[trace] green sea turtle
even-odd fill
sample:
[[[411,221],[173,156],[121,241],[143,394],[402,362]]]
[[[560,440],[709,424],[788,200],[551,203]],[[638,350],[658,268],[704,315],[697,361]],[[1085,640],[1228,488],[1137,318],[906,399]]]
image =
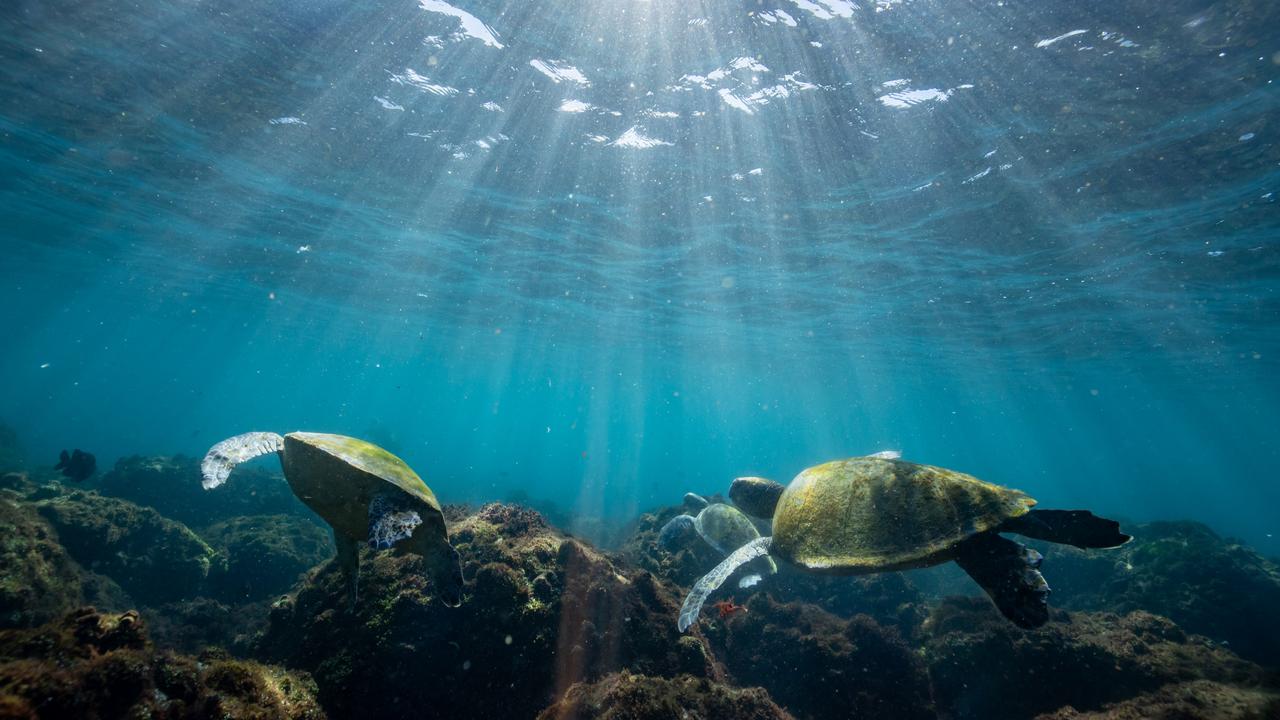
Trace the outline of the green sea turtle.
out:
[[[695,621],[706,599],[739,565],[768,554],[810,572],[840,575],[864,574],[931,566],[954,560],[986,591],[1002,614],[1020,627],[1035,628],[1047,621],[1049,587],[1038,570],[1042,560],[1040,553],[1001,536],[1002,531],[1083,548],[1113,548],[1130,540],[1115,521],[1099,518],[1086,511],[1030,510],[1036,501],[1022,492],[991,484],[961,472],[899,460],[893,452],[826,463],[804,470],[786,486],[759,478],[740,478],[731,485],[730,498],[747,513],[773,519],[772,536],[761,537],[739,548],[695,584],[682,605],[677,627],[683,632]]]
[[[685,506],[692,511],[698,511],[696,515],[682,514],[674,517],[664,525],[659,534],[659,542],[666,549],[673,552],[700,538],[721,555],[728,555],[738,548],[760,537],[759,531],[748,517],[735,507],[722,503],[710,503],[702,497],[693,493],[687,493],[684,498]],[[758,573],[743,577],[740,587],[749,587],[762,579]],[[764,570],[771,574],[777,571],[776,563],[766,556]]]
[[[225,482],[237,464],[272,452],[279,453],[285,477],[295,495],[331,526],[337,551],[337,558],[353,605],[356,600],[359,563],[359,543],[365,539],[374,549],[397,547],[421,556],[442,602],[454,608],[460,604],[463,581],[458,553],[449,542],[442,509],[433,492],[404,461],[382,448],[359,439],[333,434],[296,432],[283,436],[268,432],[252,432],[227,439],[213,446],[202,460],[203,488],[212,490]]]

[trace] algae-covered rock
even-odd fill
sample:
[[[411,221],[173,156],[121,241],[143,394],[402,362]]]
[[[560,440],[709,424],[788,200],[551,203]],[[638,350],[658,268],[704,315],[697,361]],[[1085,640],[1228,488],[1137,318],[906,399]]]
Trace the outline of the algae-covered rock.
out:
[[[760,688],[737,689],[702,678],[683,676],[675,678],[658,678],[632,674],[626,671],[610,675],[594,683],[579,683],[572,686],[559,701],[538,715],[538,720],[671,720],[677,718],[697,718],[701,720],[786,720],[792,717],[771,700],[767,692]]]
[[[1099,610],[1121,613],[1142,610],[1168,617],[1186,630],[1226,643],[1236,654],[1266,665],[1280,666],[1280,615],[1274,609],[1280,606],[1280,568],[1245,545],[1221,538],[1208,527],[1196,522],[1151,522],[1134,527],[1135,540],[1115,551],[1088,553],[1059,545],[1046,550],[1045,567],[1053,566],[1055,604],[1068,609]]]
[[[202,488],[199,460],[181,455],[171,456],[134,456],[120,459],[112,470],[104,474],[98,482],[98,487],[103,494],[121,498],[155,509],[166,517],[177,520],[197,529],[238,516],[287,513],[305,517],[311,513],[292,493],[280,474],[257,467],[242,467],[237,470],[234,482],[235,492],[208,492]]]
[[[1189,635],[1168,619],[1140,611],[1123,616],[1101,613],[1054,613],[1050,622],[1038,630],[1024,631],[1003,620],[982,598],[954,598],[943,602],[930,616],[921,632],[935,696],[940,707],[950,707],[956,718],[1028,717],[1070,706],[1080,711],[1091,711],[1156,690],[1165,685],[1205,679],[1227,684],[1252,686],[1264,679],[1261,669],[1202,637]]]
[[[185,526],[160,516],[156,511],[119,499],[102,496],[94,492],[75,491],[68,494],[39,501],[35,505],[38,511],[56,530],[61,543],[71,557],[88,569],[108,576],[122,587],[137,601],[144,604],[160,604],[195,595],[202,589],[211,569],[222,560],[214,550]]]
[[[537,512],[514,506],[494,504],[462,517],[455,508],[447,509],[451,541],[462,557],[467,585],[463,606],[452,609],[437,602],[418,555],[363,551],[358,604],[350,605],[335,564],[326,564],[272,609],[267,629],[256,646],[260,657],[313,672],[326,710],[335,718],[398,715],[407,707],[428,708],[442,718],[533,717],[575,682],[592,680],[623,668],[650,676],[712,675],[709,653],[692,651],[674,629],[679,600],[648,573],[628,570],[607,557],[549,527]]]
[[[156,651],[149,643],[142,619],[134,612],[106,615],[85,607],[34,630],[0,630],[0,716],[18,718],[80,718],[91,720],[114,718],[165,718],[171,720],[205,720],[211,718],[258,720],[323,720],[324,716],[316,702],[314,685],[306,675],[214,654],[195,658]]]
[[[214,596],[235,603],[251,602],[282,593],[289,589],[305,571],[333,557],[335,552],[330,531],[309,520],[293,515],[257,515],[233,518],[210,526],[201,535],[226,558],[225,571],[215,572],[210,581]]]
[[[82,604],[85,598],[81,585],[82,571],[58,542],[56,532],[31,507],[0,494],[0,628],[24,627],[42,624]]]
[[[1038,716],[1036,720],[1273,720],[1280,717],[1280,690],[1273,688],[1232,686],[1204,680],[1163,687],[1152,693],[1107,706],[1100,710],[1089,712],[1081,712],[1072,707],[1062,708],[1055,712]]]
[[[748,605],[746,612],[704,622],[705,630],[717,652],[739,684],[763,686],[778,703],[799,718],[851,717],[911,720],[935,717],[928,676],[921,658],[907,646],[895,629],[883,626],[864,614],[845,621],[810,604],[778,602],[767,595],[756,595]]]
[[[210,648],[221,648],[241,656],[248,655],[256,634],[265,628],[269,609],[265,602],[229,604],[211,598],[199,597],[146,609],[144,614],[148,621],[149,635],[156,647],[191,654],[197,654]]]

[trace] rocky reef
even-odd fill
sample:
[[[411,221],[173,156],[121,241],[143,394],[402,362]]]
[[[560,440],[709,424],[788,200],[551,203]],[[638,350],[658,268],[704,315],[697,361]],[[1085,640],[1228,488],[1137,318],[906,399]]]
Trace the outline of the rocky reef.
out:
[[[1004,620],[984,596],[946,596],[977,590],[960,573],[892,573],[856,578],[820,578],[787,568],[749,588],[725,587],[711,600],[736,599],[723,613],[710,603],[689,633],[678,634],[674,619],[691,582],[721,560],[705,542],[668,552],[657,544],[658,531],[680,508],[663,508],[639,517],[616,554],[565,533],[534,510],[513,504],[445,508],[452,541],[462,557],[465,591],[461,608],[440,603],[417,555],[363,549],[359,600],[350,604],[327,529],[268,492],[258,504],[240,498],[209,514],[182,513],[188,523],[156,510],[168,482],[198,483],[188,459],[132,459],[119,463],[96,491],[70,486],[49,475],[0,474],[0,628],[0,700],[0,718],[109,717],[202,718],[637,718],[895,718],[912,719],[1280,718],[1272,616],[1278,575],[1273,563],[1193,522],[1139,525],[1136,540],[1118,551],[1093,553],[1047,547],[1046,569],[1055,590],[1052,620],[1040,629],[1024,632]],[[263,472],[264,485],[288,486]]]
[[[1189,632],[1200,634],[1225,644],[1241,656],[1269,666],[1280,666],[1280,600],[1280,567],[1243,544],[1222,538],[1205,525],[1194,522],[1152,522],[1133,527],[1134,541],[1111,553],[1088,553],[1063,546],[1045,547],[1046,567],[1052,567],[1055,603],[1066,608],[1124,613],[1140,609],[1169,618]]]
[[[1104,613],[1055,612],[1051,622],[1034,631],[1021,630],[1001,618],[984,598],[950,598],[938,605],[921,628],[920,638],[937,702],[959,718],[1030,717],[1064,707],[1090,711],[1170,685],[1203,679],[1240,687],[1257,687],[1268,679],[1262,669],[1203,638],[1189,635],[1170,620],[1140,611],[1121,616]]]
[[[572,685],[561,699],[538,715],[538,720],[668,720],[674,718],[699,718],[705,720],[786,720],[793,717],[773,702],[766,691],[758,688],[740,689],[696,677],[657,678],[632,674],[626,671],[603,678],[595,683],[580,683]]]
[[[319,720],[325,716],[315,699],[315,684],[305,675],[209,652],[198,658],[157,651],[148,640],[144,622],[135,611],[109,616],[86,607],[36,629],[0,631],[0,717],[29,719],[82,718],[86,719],[133,718],[284,720]]]
[[[211,572],[222,565],[224,558],[186,526],[163,517],[153,509],[93,492],[73,490],[58,496],[34,502],[35,509],[57,532],[60,543],[80,565],[113,578],[135,600],[143,604],[160,604],[194,596],[202,590]]]
[[[214,596],[232,603],[252,602],[284,593],[309,569],[334,556],[335,551],[330,530],[297,515],[276,514],[242,516],[216,523],[204,529],[201,534],[225,559],[225,565],[219,567],[210,580]]]
[[[673,623],[679,600],[650,574],[628,568],[551,528],[536,512],[516,506],[492,504],[464,517],[450,510],[452,539],[463,560],[468,593],[461,608],[448,608],[435,599],[417,556],[363,551],[359,602],[349,605],[339,574],[332,563],[318,569],[297,591],[275,605],[258,646],[259,656],[313,673],[320,687],[321,699],[332,717],[395,716],[406,707],[430,707],[444,718],[533,717],[577,681],[590,681],[621,669],[666,678],[681,674],[710,678],[715,672],[709,650],[698,638],[680,638]]]
[[[808,603],[781,603],[762,593],[749,602],[746,612],[707,622],[705,631],[735,679],[743,684],[763,686],[782,705],[800,718],[846,717],[914,720],[935,717],[928,673],[920,657],[906,644],[896,629],[883,626],[864,614],[845,620]]]
[[[1069,705],[1052,713],[1039,715],[1036,720],[1273,720],[1280,717],[1280,693],[1265,688],[1232,686],[1205,680],[1165,686],[1154,692],[1109,705],[1099,710],[1082,712]]]
[[[85,602],[81,579],[82,570],[59,543],[56,533],[32,507],[0,492],[0,627],[28,627],[46,622]]]

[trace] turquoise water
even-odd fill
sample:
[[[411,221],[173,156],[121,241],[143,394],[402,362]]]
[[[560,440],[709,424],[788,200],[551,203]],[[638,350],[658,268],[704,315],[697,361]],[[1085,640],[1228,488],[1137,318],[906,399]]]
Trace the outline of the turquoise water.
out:
[[[77,3],[13,2],[0,12],[0,329],[0,415],[39,463],[74,445],[97,452],[101,468],[128,454],[199,454],[239,431],[304,429],[362,435],[403,455],[447,502],[476,502],[524,493],[582,518],[620,526],[645,508],[676,502],[685,491],[720,492],[739,474],[786,478],[819,461],[886,449],[1024,489],[1049,507],[1083,507],[1128,519],[1197,518],[1274,556],[1280,416],[1280,218],[1279,9],[1269,2],[803,2],[703,4],[554,2]]]

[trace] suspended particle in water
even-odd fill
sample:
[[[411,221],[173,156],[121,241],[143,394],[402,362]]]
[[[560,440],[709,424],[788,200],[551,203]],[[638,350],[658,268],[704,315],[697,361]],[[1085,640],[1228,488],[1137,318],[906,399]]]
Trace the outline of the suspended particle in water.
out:
[[[471,667],[471,661],[469,660],[465,660],[462,665],[462,669],[465,671],[470,669]]]
[[[512,635],[506,635],[504,639],[504,644],[509,646],[512,645],[513,641]]]

